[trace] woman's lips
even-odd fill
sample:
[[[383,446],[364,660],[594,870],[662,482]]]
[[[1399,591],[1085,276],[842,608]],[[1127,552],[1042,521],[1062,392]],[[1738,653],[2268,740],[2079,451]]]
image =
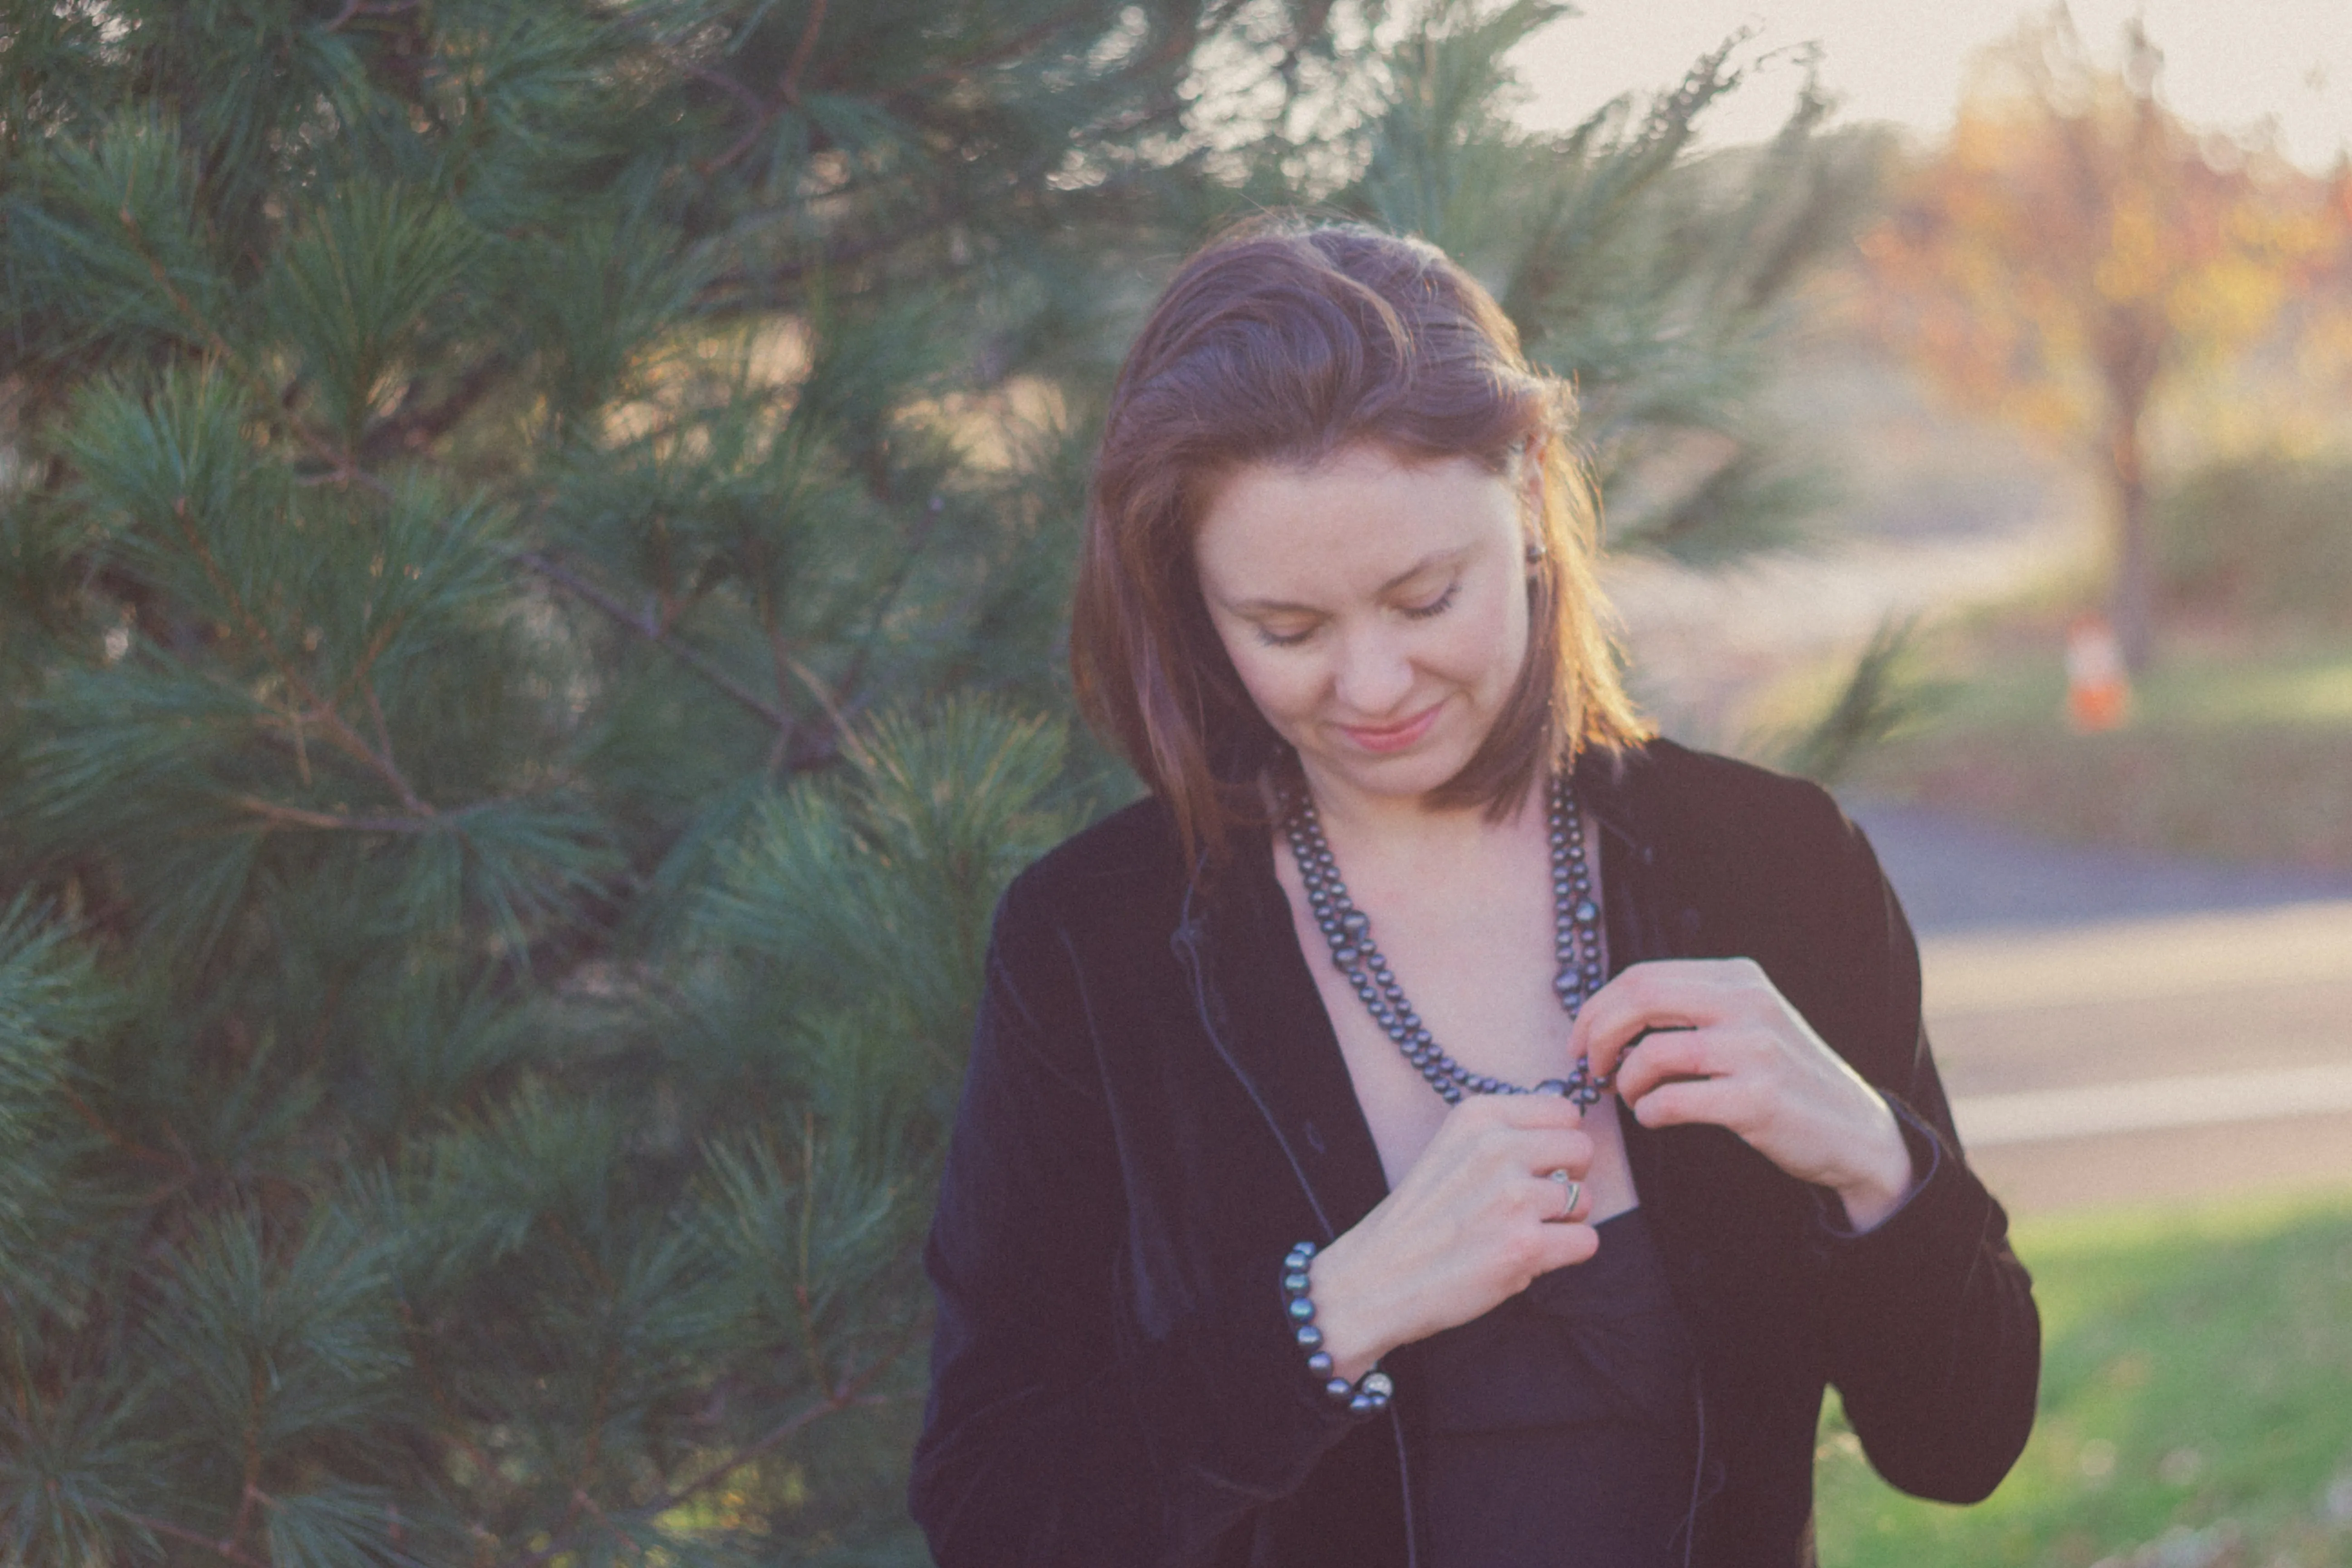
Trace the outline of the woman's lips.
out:
[[[1418,714],[1397,724],[1379,727],[1340,725],[1339,730],[1355,745],[1369,752],[1386,752],[1405,749],[1420,740],[1434,721],[1442,706],[1442,702],[1433,704]]]

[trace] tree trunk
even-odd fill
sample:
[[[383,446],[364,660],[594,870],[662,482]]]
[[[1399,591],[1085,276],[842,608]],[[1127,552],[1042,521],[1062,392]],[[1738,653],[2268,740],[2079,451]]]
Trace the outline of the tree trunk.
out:
[[[2147,523],[2147,500],[2141,434],[2143,403],[2132,402],[2116,407],[2109,437],[2107,458],[2108,499],[2114,550],[2114,573],[2110,590],[2109,618],[2127,670],[2137,677],[2151,666],[2154,651],[2154,566]]]

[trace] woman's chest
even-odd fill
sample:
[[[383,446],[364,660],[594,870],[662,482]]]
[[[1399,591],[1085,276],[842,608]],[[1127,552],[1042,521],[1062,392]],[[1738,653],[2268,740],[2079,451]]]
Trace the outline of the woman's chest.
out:
[[[1363,994],[1364,960],[1360,952],[1339,952],[1312,915],[1294,867],[1279,866],[1292,925],[1391,1189],[1408,1173],[1436,1132],[1449,1108],[1438,1086],[1449,1067],[1521,1087],[1567,1079],[1574,1068],[1571,1016],[1555,982],[1590,958],[1605,973],[1608,959],[1597,923],[1571,941],[1541,859],[1530,867],[1498,866],[1468,883],[1417,897],[1390,895],[1367,910],[1369,943],[1382,965],[1377,999]],[[1632,1206],[1634,1197],[1612,1100],[1605,1099],[1587,1124],[1597,1144],[1594,1168],[1586,1177],[1596,1219]],[[1413,1059],[1405,1043],[1423,1030],[1442,1055]]]

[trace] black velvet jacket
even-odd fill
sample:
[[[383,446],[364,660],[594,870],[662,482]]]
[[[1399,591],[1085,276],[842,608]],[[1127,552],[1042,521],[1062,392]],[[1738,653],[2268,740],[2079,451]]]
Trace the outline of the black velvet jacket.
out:
[[[1358,1424],[1328,1404],[1306,1372],[1283,1315],[1277,1262],[1293,1242],[1346,1231],[1386,1194],[1381,1169],[1265,847],[1252,846],[1206,890],[1189,877],[1165,809],[1147,800],[1076,836],[1018,879],[999,907],[981,1018],[927,1259],[940,1300],[930,1402],[916,1458],[911,1505],[942,1565],[1429,1564],[1415,1526],[1413,1348],[1386,1359],[1400,1388],[1392,1412]],[[1895,1486],[1932,1499],[1971,1501],[1992,1490],[2020,1452],[2033,1419],[2040,1331],[2027,1275],[2005,1243],[2006,1216],[1963,1163],[1920,1024],[1917,960],[1911,934],[1863,837],[1817,787],[1660,742],[1613,763],[1588,758],[1576,782],[1601,834],[1611,960],[1746,955],[1898,1111],[1921,1179],[1906,1205],[1866,1236],[1842,1233],[1833,1198],[1789,1177],[1721,1128],[1624,1129],[1637,1190],[1699,1350],[1702,1452],[1687,1541],[1692,1563],[1790,1565],[1811,1562],[1811,1468],[1823,1385],[1835,1384],[1872,1463]]]

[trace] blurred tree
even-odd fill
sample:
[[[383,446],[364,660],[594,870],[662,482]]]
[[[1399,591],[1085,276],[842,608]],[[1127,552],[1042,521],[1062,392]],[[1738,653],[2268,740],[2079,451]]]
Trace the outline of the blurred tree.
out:
[[[2084,441],[2104,479],[2112,538],[2111,618],[2131,668],[2145,668],[2154,649],[2153,571],[2147,532],[2147,416],[2169,378],[2250,342],[2295,293],[2300,272],[2326,258],[2333,237],[2319,190],[2262,146],[2188,129],[2165,108],[2157,90],[2162,58],[2137,21],[2126,26],[2120,69],[2094,63],[2062,5],[1981,60],[1948,143],[1917,168],[1889,215],[1863,241],[1882,324],[1948,388],[2038,429]]]
[[[1686,160],[1692,121],[1735,77],[1717,58],[1645,113],[1621,103],[1569,139],[1527,138],[1496,115],[1503,48],[1557,6],[1442,6],[1401,33],[1325,0],[0,0],[0,1562],[247,1565],[916,1560],[898,1501],[927,1306],[918,1259],[992,900],[1006,876],[1084,810],[1099,770],[1063,753],[1054,647],[1095,408],[1150,281],[1228,213],[1316,199],[1430,232],[1484,260],[1539,353],[1584,381],[1603,465],[1696,419],[1730,427],[1790,269],[1829,230],[1781,195],[1822,188],[1807,118],[1752,164]],[[1763,534],[1764,490],[1725,483],[1702,512],[1643,527],[1685,547]]]
[[[2344,499],[2352,492],[2352,458],[2267,451],[2229,458],[2191,468],[2155,499],[2150,513],[2159,592],[2167,605],[2234,624],[2336,629],[2352,628],[2352,514]]]

